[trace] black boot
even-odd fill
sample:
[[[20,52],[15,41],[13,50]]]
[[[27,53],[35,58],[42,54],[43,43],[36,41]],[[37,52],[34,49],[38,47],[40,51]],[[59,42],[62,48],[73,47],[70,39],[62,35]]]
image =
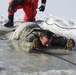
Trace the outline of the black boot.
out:
[[[27,19],[26,22],[33,22],[33,20],[29,19]]]
[[[13,15],[9,15],[8,18],[8,22],[5,24],[3,25],[6,27],[13,27],[14,24],[13,19],[14,16]]]

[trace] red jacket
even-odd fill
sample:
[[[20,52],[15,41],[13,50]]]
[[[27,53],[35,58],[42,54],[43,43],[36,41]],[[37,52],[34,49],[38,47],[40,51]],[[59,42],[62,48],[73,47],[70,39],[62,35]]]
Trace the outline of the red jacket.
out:
[[[25,4],[28,6],[31,6],[33,3],[34,7],[35,8],[37,9],[38,5],[38,0],[25,0]],[[42,3],[46,4],[46,0],[41,0],[41,4]]]
[[[30,19],[34,21],[35,21],[35,17],[37,12],[36,10],[38,7],[38,0],[12,0],[9,2],[8,15],[13,15],[17,10],[22,8],[23,9],[25,13],[24,20],[26,23],[26,19]],[[43,4],[46,4],[46,0],[41,0],[42,5]]]

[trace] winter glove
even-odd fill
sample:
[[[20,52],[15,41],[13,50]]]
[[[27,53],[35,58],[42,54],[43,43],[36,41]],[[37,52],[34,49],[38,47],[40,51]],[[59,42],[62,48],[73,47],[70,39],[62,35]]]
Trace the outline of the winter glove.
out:
[[[45,5],[42,5],[38,8],[40,9],[38,10],[43,12],[45,9]]]

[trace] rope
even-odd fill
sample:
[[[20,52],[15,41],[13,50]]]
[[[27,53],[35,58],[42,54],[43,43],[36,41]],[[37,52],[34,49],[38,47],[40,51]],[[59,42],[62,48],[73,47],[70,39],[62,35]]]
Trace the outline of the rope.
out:
[[[38,51],[46,54],[51,55],[58,58],[67,62],[76,66],[76,63],[73,62],[61,57],[51,52],[46,51],[48,52],[41,50]]]
[[[62,27],[55,23],[50,24],[46,22],[48,21],[45,20],[44,22],[48,25],[55,25],[60,28],[65,29],[76,29],[76,28],[70,28]]]

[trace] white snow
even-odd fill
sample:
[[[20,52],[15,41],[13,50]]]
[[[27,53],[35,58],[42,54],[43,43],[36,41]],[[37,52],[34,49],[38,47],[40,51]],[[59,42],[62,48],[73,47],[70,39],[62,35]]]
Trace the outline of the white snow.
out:
[[[67,20],[59,18],[52,16],[51,16],[47,15],[49,16],[45,15],[46,16],[43,15],[41,16],[37,16],[37,20],[43,20],[44,22],[37,23],[40,24],[38,25],[45,29],[47,29],[59,35],[65,36],[69,38],[72,38],[76,40],[76,21],[72,20]],[[50,71],[42,72],[36,73],[38,72],[32,73],[31,74],[19,72],[14,75],[76,75],[76,71],[74,70],[48,70]],[[15,16],[14,25],[20,25],[19,29],[20,27],[20,30],[24,29],[22,28],[25,27],[25,23],[23,23],[23,18],[19,16],[17,16],[16,18]],[[2,25],[7,22],[7,18],[2,16],[0,18],[0,25]],[[5,74],[1,73],[4,75],[6,75],[6,72],[3,73]],[[60,28],[61,27],[63,28]]]
[[[75,35],[76,29],[76,21],[72,20],[74,21],[70,20],[66,20],[62,19],[52,16],[47,16],[43,18],[44,22],[40,25],[42,28],[47,29],[59,35],[66,36],[66,37],[76,39],[76,33]],[[41,17],[40,16],[40,18],[41,18]]]
[[[49,16],[45,15],[45,17],[43,14],[42,16],[38,16],[36,17],[38,21],[39,20],[43,20],[44,22],[38,24],[42,27],[42,28],[47,29],[59,35],[66,36],[66,37],[76,39],[76,33],[75,35],[76,29],[76,21],[72,20],[67,20],[59,18],[53,16],[47,15]],[[21,25],[22,27],[26,24],[23,22],[23,18],[19,16],[16,16],[14,20],[14,25]],[[2,25],[6,23],[7,22],[7,18],[2,16],[0,18],[0,25]],[[1,31],[3,29],[1,28],[0,28]],[[20,28],[21,28],[21,27],[20,26]],[[5,31],[5,28],[4,29]],[[7,29],[8,31],[8,28]]]
[[[13,75],[76,75],[76,70],[49,70],[51,71],[41,72],[42,71],[38,72],[31,73],[19,72],[13,73]],[[6,71],[0,73],[2,75],[7,75],[6,72]],[[15,69],[16,69],[16,68],[15,67]]]

